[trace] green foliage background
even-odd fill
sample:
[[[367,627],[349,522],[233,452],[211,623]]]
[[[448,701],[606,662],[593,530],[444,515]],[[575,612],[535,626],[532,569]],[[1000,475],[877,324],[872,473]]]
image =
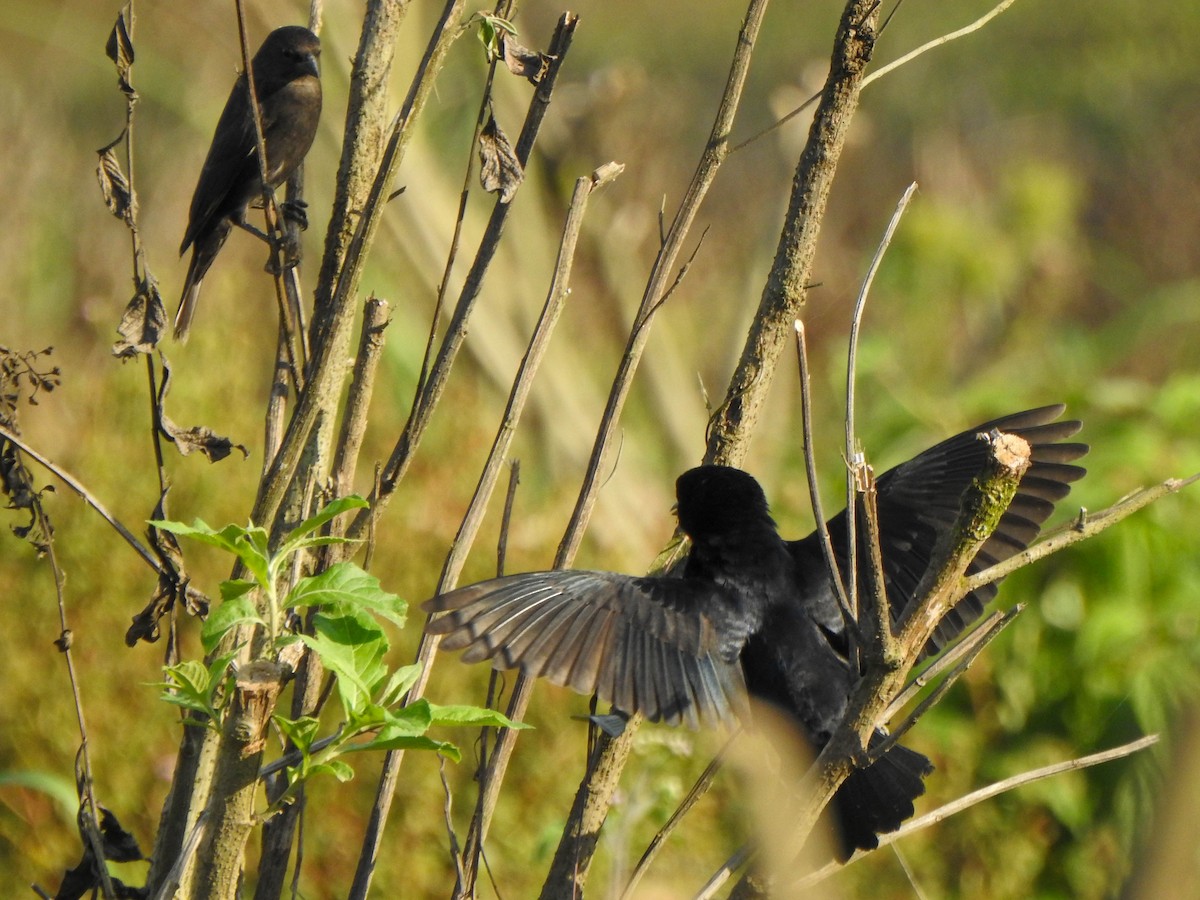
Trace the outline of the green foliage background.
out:
[[[893,464],[953,430],[1010,410],[1065,399],[1094,449],[1072,503],[1100,509],[1136,486],[1198,471],[1200,211],[1200,8],[1187,4],[1022,0],[981,33],[930,53],[866,90],[832,198],[805,320],[815,353],[819,453],[831,499],[838,491],[842,370],[850,300],[896,200],[912,179],[921,185],[872,293],[859,369],[860,424],[877,469]],[[621,4],[582,0],[582,23],[546,130],[445,404],[385,522],[373,570],[388,588],[417,603],[430,593],[473,484],[547,281],[572,180],[613,158],[626,173],[592,201],[570,302],[515,450],[523,469],[508,569],[549,565],[657,239],[660,203],[671,213],[704,142],[742,13],[738,2]],[[118,134],[124,110],[103,48],[117,4],[7,0],[0,27],[0,171],[0,342],[12,348],[54,347],[64,386],[22,413],[26,436],[137,530],[156,501],[143,372],[108,357],[114,326],[131,291],[127,237],[98,202],[94,151]],[[1195,491],[1167,499],[1108,533],[1006,582],[1000,603],[1031,606],[913,736],[938,767],[922,809],[1036,765],[1084,754],[1172,724],[1196,694],[1200,632]],[[707,397],[718,403],[768,269],[806,123],[803,116],[733,155],[700,216],[708,233],[691,273],[660,319],[623,425],[624,438],[578,565],[642,571],[669,537],[672,478],[701,457]],[[1043,782],[983,805],[906,841],[902,849],[926,896],[1104,897],[1118,892],[1148,831],[1166,752]],[[120,637],[154,585],[149,573],[74,496],[51,498],[101,799],[149,846],[179,737],[174,711],[154,699],[162,647],[125,648]],[[67,796],[77,737],[63,666],[51,643],[58,633],[49,569],[11,537],[0,541],[0,883],[51,885],[78,854]],[[166,347],[176,371],[168,408],[181,423],[204,422],[252,447],[251,461],[171,460],[173,518],[244,522],[261,461],[260,414],[269,384],[275,313],[258,246],[235,236],[208,280],[191,343]],[[175,252],[193,183],[237,63],[230,3],[138,4],[136,182],[151,268],[172,299],[185,271]],[[365,460],[385,455],[408,407],[462,177],[482,66],[475,41],[460,41],[398,179],[408,190],[391,207],[364,286],[393,302],[393,320]],[[504,896],[529,896],[539,884],[583,763],[582,698],[542,686],[487,851]],[[779,1],[770,12],[734,140],[754,135],[821,86],[839,4]],[[637,854],[714,747],[715,738],[649,728],[613,815],[599,880]],[[380,896],[441,896],[450,877],[435,760],[407,761],[377,887]],[[360,4],[330,0],[322,38],[326,115],[308,167],[310,285],[332,190]],[[353,784],[316,786],[306,844],[306,896],[345,893],[378,763],[368,761]],[[747,466],[765,483],[785,534],[809,529],[794,376],[781,372]],[[687,896],[744,836],[735,778],[725,778],[654,872],[657,887]],[[879,63],[971,20],[990,4],[908,2],[879,41]],[[896,857],[885,851],[838,878],[844,896],[912,896]],[[440,702],[480,702],[484,673],[441,660],[432,689]],[[439,3],[412,4],[394,88],[402,94]],[[539,0],[525,4],[517,23],[529,44],[544,44],[560,8]],[[251,10],[254,33],[303,18],[302,3],[260,2]],[[496,115],[513,135],[529,88],[505,78]],[[195,576],[213,590],[227,560],[188,548]],[[467,571],[471,579],[493,571],[494,521]],[[469,762],[455,772],[456,816],[470,806]],[[470,211],[465,246],[472,247],[490,200]],[[406,663],[416,636],[396,633],[397,661]],[[185,646],[197,653],[197,628],[185,623]]]

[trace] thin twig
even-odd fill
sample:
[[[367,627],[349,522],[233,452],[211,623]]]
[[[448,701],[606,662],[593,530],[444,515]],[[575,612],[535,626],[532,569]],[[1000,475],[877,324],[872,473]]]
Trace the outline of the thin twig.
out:
[[[849,469],[846,480],[846,510],[854,509],[857,489],[854,471],[861,461],[861,447],[858,440],[855,421],[856,413],[856,393],[857,353],[863,316],[870,288],[901,218],[918,185],[914,181],[908,187],[898,203],[864,277],[855,303],[849,338],[846,373],[845,456]],[[847,603],[854,620],[858,620],[857,533],[857,517],[848,513],[846,517],[847,533]]]
[[[300,879],[304,857],[306,815],[308,797],[307,792],[302,791],[295,802],[300,806],[296,830],[296,850],[291,882],[291,892],[292,900],[297,900],[301,897],[300,888]]]
[[[94,509],[132,548],[152,569],[161,574],[163,573],[162,565],[155,555],[148,549],[122,524],[76,479],[65,470],[36,451],[10,430],[0,424],[0,437],[12,443],[28,456],[53,474],[79,496],[86,504]]]
[[[180,852],[154,896],[153,900],[168,900],[173,897],[180,884],[185,870],[190,864],[206,833],[210,813],[202,809],[181,847]]]
[[[650,325],[664,298],[687,270],[686,265],[676,275],[676,262],[702,203],[729,151],[729,137],[740,103],[758,33],[769,0],[752,0],[743,22],[720,104],[703,153],[651,269],[625,348],[612,383],[575,506],[556,555],[556,566],[569,566],[577,552],[595,504],[603,461],[617,432],[621,414],[650,333]]]
[[[924,688],[939,675],[952,667],[981,641],[991,639],[987,633],[1004,617],[1015,614],[1011,609],[1008,613],[994,612],[981,621],[967,635],[933,659],[896,697],[884,712],[881,721],[888,722]],[[1013,609],[1020,610],[1020,606]]]
[[[280,215],[268,177],[268,160],[266,156],[265,136],[250,52],[243,0],[234,0],[241,55],[255,135],[255,147],[257,155],[264,212],[265,228],[272,269],[275,274],[273,280],[283,330],[287,335],[284,345],[293,386],[298,395],[302,389],[303,383],[295,345],[295,324],[292,320],[282,279],[282,255],[280,251],[283,238],[279,225]]]
[[[81,839],[92,855],[100,881],[100,887],[105,900],[116,897],[111,877],[107,869],[100,827],[100,818],[89,751],[89,741],[78,676],[71,651],[73,639],[66,614],[65,575],[58,561],[55,549],[54,531],[40,500],[36,496],[32,502],[32,509],[39,522],[39,528],[45,536],[44,548],[53,576],[60,619],[60,634],[55,643],[65,659],[77,721],[80,739],[76,760],[76,784],[80,805],[77,816]]]
[[[851,634],[857,624],[854,614],[849,605],[846,589],[835,555],[821,500],[816,465],[812,426],[811,386],[805,330],[802,320],[796,319],[795,324],[801,400],[802,445],[814,524],[826,566],[826,572],[841,611],[844,623]]]
[[[721,769],[733,743],[741,734],[740,726],[729,738],[719,752],[710,762],[663,826],[658,830],[636,865],[621,895],[621,900],[631,900],[638,884],[649,868],[668,838],[682,821],[684,817],[708,791],[716,775]]]
[[[1081,512],[1079,519],[1070,525],[1069,530],[1058,532],[1017,554],[967,578],[963,586],[963,595],[1003,578],[1020,568],[1097,534],[1164,496],[1177,492],[1200,480],[1199,473],[1184,479],[1169,479],[1157,485],[1136,490],[1108,508],[1095,513]]]
[[[716,893],[738,869],[742,868],[753,857],[753,850],[750,844],[746,844],[739,848],[710,878],[695,896],[695,900],[712,900]]]
[[[862,81],[863,88],[877,79],[906,64],[926,52],[979,30],[1013,4],[1016,0],[1003,0],[1003,2],[979,19],[963,28],[930,41],[905,55],[869,74]],[[801,104],[774,122],[734,146],[730,152],[735,153],[773,132],[802,113],[820,99],[821,93],[817,92],[810,96]],[[880,31],[887,25],[886,21]]]
[[[1079,770],[1123,758],[1153,746],[1160,739],[1158,734],[1151,734],[1123,745],[1075,759],[1053,764],[1016,775],[970,793],[906,823],[897,831],[879,836],[879,846],[883,847],[896,842],[911,834],[931,826],[984,801],[1026,785],[1067,772]],[[845,865],[850,865],[867,856],[869,852],[858,851],[844,864],[831,863],[787,886],[791,891],[812,886],[840,870]]]
[[[514,380],[502,420],[470,504],[446,560],[438,586],[438,593],[446,591],[456,583],[484,516],[488,502],[498,480],[539,367],[562,309],[570,292],[570,279],[576,246],[591,193],[620,175],[622,166],[610,164],[600,168],[589,177],[578,178],[569,206],[555,269],[544,306]],[[512,729],[499,732],[486,775],[479,788],[484,796],[467,837],[467,852],[471,855],[486,836],[506,765],[517,734]],[[422,637],[417,659],[428,673],[428,661],[436,651],[440,637],[426,632]],[[421,676],[409,693],[410,700],[420,696],[426,679]]]
[[[513,460],[510,466],[510,474],[498,536],[496,576],[501,577],[505,572],[508,536],[519,482],[520,465],[518,460]],[[490,761],[488,745],[493,729],[484,726],[480,729],[479,746],[479,760],[476,768],[477,794],[473,820],[483,820],[485,798],[488,793],[486,786],[489,777]],[[481,860],[486,864],[482,841],[477,839],[469,842],[463,853],[465,876],[459,880],[461,884],[474,885],[478,880],[478,868]],[[503,672],[492,669],[489,674],[486,704],[487,708],[497,708],[498,698],[502,693],[505,676]]]
[[[894,70],[912,61],[924,53],[982,29],[993,19],[1008,9],[1016,0],[1004,0],[983,16],[968,25],[926,43],[895,60],[879,68],[864,78],[862,86],[864,87]]]
[[[359,344],[339,436],[332,474],[334,497],[346,496],[352,488],[360,450],[366,429],[377,369],[383,352],[385,331],[389,323],[389,306],[386,300],[371,296],[365,304]],[[337,523],[339,534],[342,529],[340,518]]]
[[[496,566],[497,577],[504,576],[506,564],[508,539],[517,490],[520,483],[520,460],[514,459],[510,464],[509,482],[507,487],[497,543]]]
[[[414,392],[414,408],[425,399],[424,395],[432,362],[438,329],[445,306],[452,273],[457,261],[471,188],[476,158],[482,133],[490,114],[493,88],[497,59],[490,59],[488,66],[467,158],[453,231],[436,296],[428,335]]]
[[[456,873],[457,880],[461,882],[463,878],[463,867],[457,839],[454,829],[452,811],[452,794],[445,770],[446,759],[444,755],[438,753],[439,769],[439,774],[444,793],[443,813],[450,846],[450,853]]]
[[[897,744],[926,712],[939,702],[962,674],[967,671],[979,655],[1016,617],[1023,610],[1024,606],[1017,606],[997,618],[987,630],[973,632],[969,647],[964,652],[961,659],[937,685],[883,741],[871,748],[871,758],[880,759]],[[885,712],[885,716],[895,707],[897,700]]]
[[[371,506],[358,514],[347,532],[350,537],[357,538],[372,519],[379,516],[405,474],[446,386],[450,371],[466,336],[468,322],[497,249],[512,205],[497,198],[474,260],[465,280],[437,357],[420,398],[414,405],[384,468],[380,490],[370,497]],[[565,13],[559,21],[548,51],[551,61],[530,103],[514,152],[523,168],[527,165],[532,148],[547,113],[557,79],[572,41],[578,17]]]
[[[881,528],[877,507],[877,490],[873,472],[870,466],[864,464],[858,471],[859,483],[852,514],[857,518],[861,515],[867,556],[866,565],[866,591],[864,595],[862,613],[858,622],[858,629],[863,638],[863,649],[867,655],[867,664],[882,667],[893,667],[901,664],[901,655],[892,631],[890,610],[886,589],[886,580],[881,544]]]

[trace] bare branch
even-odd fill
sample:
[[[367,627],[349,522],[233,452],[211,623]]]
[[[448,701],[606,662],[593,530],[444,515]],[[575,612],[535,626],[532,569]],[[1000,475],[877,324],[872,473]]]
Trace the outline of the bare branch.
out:
[[[366,429],[370,402],[373,394],[375,376],[383,350],[385,330],[389,323],[389,306],[387,301],[372,296],[366,302],[360,332],[359,348],[357,352],[333,467],[333,495],[340,498],[351,491],[359,453]]]
[[[973,33],[983,28],[993,19],[1008,9],[1016,0],[1004,0],[983,16],[968,25],[926,43],[892,62],[880,67],[865,78],[863,82],[863,87],[913,60],[926,52]]]
[[[995,627],[1006,627],[1009,621],[1022,611],[1023,605],[1018,605],[1005,613],[994,612],[983,620],[963,638],[942,652],[901,691],[887,708],[882,718],[883,722],[888,722],[922,690],[940,674],[953,666],[966,655],[973,652],[980,643],[990,643],[996,633]]]
[[[844,454],[849,469],[846,480],[846,510],[854,509],[859,488],[856,469],[862,462],[862,453],[855,426],[856,401],[857,350],[865,306],[871,285],[902,216],[917,186],[916,182],[912,182],[899,201],[865,275],[855,302],[848,344],[846,375],[845,438]],[[846,515],[847,535],[847,605],[853,619],[858,620],[858,587],[857,516]]]
[[[1155,745],[1160,739],[1158,734],[1151,734],[1123,745],[1075,759],[1050,765],[1016,775],[970,793],[922,816],[912,819],[895,832],[880,836],[879,847],[894,843],[911,834],[931,826],[984,801],[1017,788],[1067,772],[1079,770],[1123,758]],[[842,868],[840,864],[832,863],[788,886],[789,890],[805,888],[825,879]],[[859,851],[845,865],[851,865],[869,854]]]
[[[497,250],[511,206],[497,198],[474,261],[463,285],[435,363],[385,466],[380,490],[370,497],[371,507],[358,515],[347,532],[352,537],[359,537],[371,519],[379,515],[406,472],[444,389],[451,369],[467,333],[467,324],[491,262]],[[518,160],[525,166],[549,107],[556,82],[572,40],[578,17],[567,13],[560,19],[548,51],[551,62],[531,101],[515,150]]]
[[[973,631],[969,640],[962,641],[957,649],[964,644],[968,645],[959,655],[961,659],[928,696],[897,726],[891,732],[883,742],[871,748],[871,758],[880,758],[886,753],[906,734],[927,711],[940,701],[961,675],[966,672],[986,646],[1023,610],[1024,606],[1018,606],[1001,615],[988,619],[991,624],[988,628]],[[909,696],[906,690],[887,709],[885,716],[895,708],[901,696]]]
[[[829,74],[794,178],[786,216],[773,263],[739,361],[711,427],[705,460],[736,465],[744,456],[778,360],[806,298],[819,233],[833,179],[858,101],[862,80],[873,51],[879,4],[873,0],[851,0],[844,8],[835,38]]]
[[[1176,493],[1200,479],[1200,473],[1184,479],[1169,479],[1155,486],[1140,489],[1126,496],[1110,507],[1097,513],[1081,512],[1079,518],[1068,526],[1069,530],[1055,532],[1024,551],[969,577],[964,585],[964,594],[996,581],[1033,562],[1095,535],[1161,498],[1169,494]]]
[[[621,895],[621,900],[632,900],[637,886],[658,854],[666,840],[682,822],[683,818],[708,791],[716,775],[722,767],[731,746],[741,733],[740,727],[728,739],[725,744],[704,770],[664,825],[658,830],[636,865]]]
[[[78,495],[83,501],[100,515],[152,569],[161,574],[163,570],[160,562],[154,554],[148,549],[121,523],[71,474],[36,451],[23,440],[7,428],[0,426],[0,437],[10,442],[28,456],[52,473]]]
[[[769,0],[751,0],[742,24],[727,81],[708,142],[653,265],[626,347],[613,381],[574,510],[556,554],[556,566],[569,566],[577,551],[595,503],[601,465],[618,427],[621,412],[649,334],[649,322],[670,286],[676,260],[706,194],[728,153],[730,134],[749,71],[749,64]],[[601,827],[641,718],[634,715],[619,738],[601,734],[578,792],[541,894],[543,898],[574,897],[583,890]]]
[[[802,320],[796,319],[795,324],[801,398],[802,436],[805,466],[814,521],[826,567],[826,571],[841,610],[844,622],[850,630],[856,625],[856,617],[849,605],[846,587],[837,564],[820,496],[813,442],[810,381],[805,330]]]
[[[861,84],[863,88],[877,79],[906,64],[928,51],[979,30],[1012,5],[1016,0],[1003,0],[996,7],[974,22],[960,29],[930,41],[896,60],[883,66],[866,76]],[[755,142],[781,127],[814,104],[822,96],[819,92],[809,97],[801,104],[771,124],[734,146],[730,152],[736,152]]]

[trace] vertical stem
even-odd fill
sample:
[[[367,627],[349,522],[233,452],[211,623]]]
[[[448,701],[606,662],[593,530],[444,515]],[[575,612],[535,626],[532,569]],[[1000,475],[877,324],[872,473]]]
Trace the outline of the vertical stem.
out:
[[[208,810],[208,827],[198,853],[196,872],[189,893],[190,900],[236,900],[239,891],[245,845],[254,822],[253,806],[258,780],[258,774],[270,718],[282,687],[283,671],[279,664],[257,659],[242,668],[237,677],[223,728]]]
[[[738,364],[730,382],[725,399],[712,422],[705,461],[736,464],[743,459],[779,357],[788,342],[794,321],[798,318],[806,296],[821,225],[835,172],[858,101],[862,80],[873,50],[878,16],[878,0],[852,0],[845,6],[835,39],[830,70],[793,182],[788,209],[774,260]]]

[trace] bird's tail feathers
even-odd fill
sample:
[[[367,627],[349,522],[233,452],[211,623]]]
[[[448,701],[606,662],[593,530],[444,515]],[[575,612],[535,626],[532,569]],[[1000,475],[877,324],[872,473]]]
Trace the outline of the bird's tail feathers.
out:
[[[178,309],[174,322],[174,338],[181,342],[186,341],[202,284],[202,278],[193,278],[193,272],[196,267],[196,256],[193,255]]]
[[[192,245],[192,254],[179,307],[174,322],[174,338],[182,342],[187,338],[204,278],[231,231],[234,224],[227,218],[223,218],[211,229],[196,238]]]
[[[897,744],[868,767],[855,770],[840,786],[833,800],[841,844],[838,855],[842,862],[859,849],[868,850],[878,848],[878,835],[895,831],[914,814],[913,800],[925,792],[924,777],[934,770],[930,760],[923,755]]]

